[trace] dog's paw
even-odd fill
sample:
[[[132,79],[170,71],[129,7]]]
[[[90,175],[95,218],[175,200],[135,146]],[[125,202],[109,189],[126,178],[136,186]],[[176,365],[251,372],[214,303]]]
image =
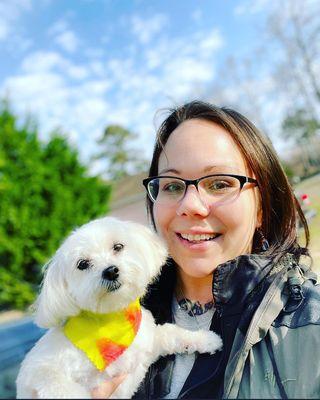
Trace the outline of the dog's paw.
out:
[[[221,337],[215,333],[211,331],[205,331],[204,333],[203,331],[205,337],[202,343],[200,340],[199,345],[198,352],[203,353],[208,353],[213,354],[217,351],[221,350],[223,345],[223,343]]]
[[[215,332],[209,331],[200,330],[200,331],[193,332],[192,338],[192,342],[186,345],[186,353],[190,354],[196,351],[200,353],[208,353],[213,354],[217,351],[222,349],[222,339]]]

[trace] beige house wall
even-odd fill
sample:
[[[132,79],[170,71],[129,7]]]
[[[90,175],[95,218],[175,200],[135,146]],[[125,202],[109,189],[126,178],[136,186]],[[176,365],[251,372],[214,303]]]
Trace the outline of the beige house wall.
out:
[[[120,207],[111,209],[109,215],[118,218],[122,220],[128,220],[140,223],[144,225],[149,226],[149,222],[148,221],[145,200],[144,196],[143,199],[134,202]]]
[[[112,192],[111,203],[109,215],[116,217],[122,220],[128,220],[140,223],[150,227],[147,216],[146,203],[146,193],[141,180],[146,177],[147,173],[141,173],[139,174],[125,177],[119,182],[114,182]]]

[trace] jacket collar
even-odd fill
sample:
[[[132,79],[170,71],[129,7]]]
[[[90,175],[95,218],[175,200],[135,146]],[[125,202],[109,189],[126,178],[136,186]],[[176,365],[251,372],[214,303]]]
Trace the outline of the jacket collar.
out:
[[[243,255],[219,265],[214,272],[213,277],[213,296],[215,300],[216,306],[224,305],[228,303],[230,305],[242,303],[244,300],[270,272],[272,270],[273,264],[272,258],[263,254],[251,254],[247,255]]]
[[[223,306],[227,304],[241,305],[249,293],[271,272],[273,264],[272,257],[262,254],[250,254],[243,255],[219,265],[214,272],[213,277],[213,286],[212,288],[216,306]],[[176,269],[173,261],[169,259],[167,263],[163,268],[161,274],[155,282],[150,285],[147,293],[142,300],[142,305],[151,311],[156,320],[156,322],[162,324],[166,322],[171,322],[171,307],[172,297],[176,282]]]

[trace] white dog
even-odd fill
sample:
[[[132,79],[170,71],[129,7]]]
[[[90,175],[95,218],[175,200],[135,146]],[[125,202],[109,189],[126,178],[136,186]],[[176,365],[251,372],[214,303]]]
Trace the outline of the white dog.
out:
[[[40,327],[51,328],[39,341],[26,357],[22,364],[17,380],[17,398],[91,398],[90,391],[105,380],[123,373],[129,374],[113,394],[112,398],[130,398],[137,390],[148,368],[160,356],[175,353],[207,352],[212,353],[221,348],[221,338],[212,332],[202,331],[192,332],[178,327],[172,324],[156,325],[150,312],[140,308],[139,298],[144,295],[148,284],[158,275],[167,255],[165,248],[158,237],[147,228],[132,222],[122,222],[113,218],[107,217],[90,222],[74,231],[61,246],[47,267],[42,289],[36,304],[37,308],[35,320]]]

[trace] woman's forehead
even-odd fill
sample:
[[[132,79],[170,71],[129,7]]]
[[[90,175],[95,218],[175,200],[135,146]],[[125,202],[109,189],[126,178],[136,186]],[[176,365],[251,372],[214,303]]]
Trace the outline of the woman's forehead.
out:
[[[159,173],[168,172],[175,172],[179,174],[188,171],[196,170],[200,173],[245,173],[247,170],[246,161],[239,148],[228,131],[213,122],[201,120],[190,120],[182,123],[172,132],[160,156],[158,170]]]
[[[224,164],[218,165],[208,165],[204,167],[199,169],[199,172],[203,174],[203,175],[218,174],[242,174],[246,171],[243,170],[243,166],[236,163],[235,163],[228,165]],[[161,168],[162,165],[159,162],[159,174],[168,174],[181,175],[183,174],[185,169],[185,165],[182,169],[175,167],[175,163],[173,163],[171,167],[168,163],[166,168]]]

